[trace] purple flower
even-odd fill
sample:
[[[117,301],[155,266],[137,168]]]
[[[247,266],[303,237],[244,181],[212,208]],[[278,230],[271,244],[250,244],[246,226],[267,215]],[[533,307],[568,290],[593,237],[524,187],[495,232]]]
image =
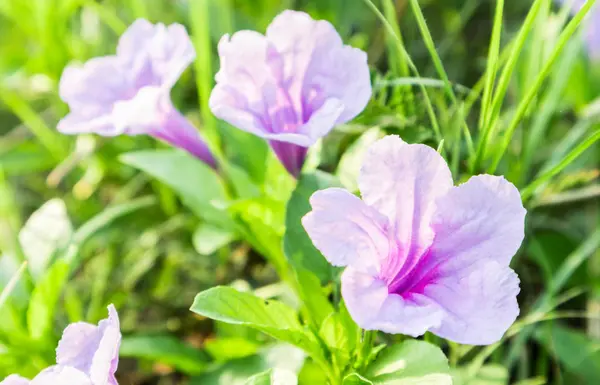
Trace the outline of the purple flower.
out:
[[[81,322],[72,324],[65,329],[61,340],[56,351],[57,364],[42,371],[31,381],[15,375],[8,376],[0,385],[104,385],[118,385],[115,375],[118,364],[118,355],[121,339],[119,320],[115,307],[111,304],[108,308],[109,314],[108,319],[102,320],[97,326]]]
[[[585,40],[589,57],[593,60],[600,60],[600,23],[597,22],[600,20],[600,8],[598,5],[594,5],[587,15],[583,25],[585,37]],[[581,10],[587,0],[558,0],[559,3],[571,7],[571,13],[575,14]]]
[[[520,246],[524,235],[524,220],[526,212],[522,205],[518,190],[503,178],[489,175],[480,175],[459,186],[453,186],[452,176],[444,160],[436,151],[425,145],[409,145],[396,136],[389,136],[374,143],[365,156],[359,179],[363,200],[342,189],[332,188],[316,192],[311,198],[312,211],[303,218],[303,225],[315,245],[334,266],[347,266],[342,276],[342,294],[350,313],[359,326],[365,329],[418,336],[430,331],[440,336],[460,343],[482,345],[497,342],[520,313],[516,299],[519,290],[519,279],[509,267],[509,262]]]
[[[95,58],[88,61],[82,66],[70,66],[65,69],[61,77],[59,88],[60,97],[69,105],[71,112],[58,123],[58,130],[64,134],[94,133],[106,136],[147,134],[184,149],[210,165],[214,165],[214,159],[206,144],[199,135],[196,129],[171,103],[170,91],[182,73],[195,58],[195,50],[183,25],[175,24],[168,26],[161,24],[154,25],[143,19],[139,19],[133,23],[121,37],[118,44],[116,55]]]
[[[345,45],[333,26],[327,21],[315,21],[308,14],[294,11],[285,11],[274,19],[264,36],[254,31],[240,31],[230,37],[226,35],[221,40],[218,48],[222,67],[216,76],[216,84],[210,99],[210,107],[216,116],[241,129],[269,140],[273,149],[283,164],[292,175],[298,175],[305,159],[307,148],[329,132],[335,125],[349,121],[359,114],[365,107],[371,95],[371,86],[366,54],[361,50]]]

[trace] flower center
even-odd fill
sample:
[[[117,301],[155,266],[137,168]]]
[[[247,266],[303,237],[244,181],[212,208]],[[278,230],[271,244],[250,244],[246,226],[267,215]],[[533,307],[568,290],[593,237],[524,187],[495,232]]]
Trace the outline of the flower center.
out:
[[[406,297],[416,293],[422,293],[424,289],[431,281],[435,275],[436,267],[433,262],[433,258],[429,248],[420,254],[415,251],[403,252],[404,248],[396,246],[387,258],[382,269],[381,277],[387,284],[389,294],[397,294]]]

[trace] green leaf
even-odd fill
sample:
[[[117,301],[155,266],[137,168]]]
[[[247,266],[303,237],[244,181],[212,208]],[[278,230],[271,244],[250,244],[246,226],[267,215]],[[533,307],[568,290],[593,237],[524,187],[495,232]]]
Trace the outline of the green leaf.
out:
[[[590,147],[600,140],[600,129],[592,133],[591,135],[581,142],[556,165],[547,171],[537,176],[534,181],[521,191],[522,200],[526,200],[534,194],[538,188],[551,179],[555,175],[559,173],[563,170],[575,160]]]
[[[248,357],[228,361],[221,364],[198,376],[191,378],[190,385],[205,385],[209,384],[220,385],[245,385],[246,381],[252,376],[270,369],[283,369],[294,373],[298,372],[303,365],[305,360],[305,354],[299,349],[286,344],[275,344],[262,349],[258,354]]]
[[[260,346],[257,343],[244,338],[236,337],[229,337],[225,338],[210,339],[205,341],[204,348],[216,361],[225,361],[250,356],[256,354]]]
[[[156,204],[156,199],[152,195],[135,199],[128,202],[112,206],[107,208],[99,214],[95,216],[77,229],[73,237],[73,242],[77,244],[81,244],[85,242],[92,236],[118,219],[124,216]]]
[[[54,263],[37,284],[32,294],[27,312],[27,322],[29,331],[31,338],[38,340],[49,338],[52,334],[54,318],[60,296],[63,288],[67,280],[69,271],[69,264],[61,260]]]
[[[269,148],[265,140],[256,136],[243,131],[224,123],[220,122],[220,131],[223,135],[222,138],[225,145],[228,157],[235,164],[241,167],[250,177],[255,183],[260,184],[264,181],[265,175],[265,165],[269,152]],[[247,149],[242,151],[239,149]]]
[[[137,358],[165,364],[190,375],[196,375],[202,373],[206,366],[207,360],[207,356],[201,351],[182,342],[178,339],[167,335],[134,335],[124,337],[121,344],[120,353],[120,357],[126,357]]]
[[[301,370],[298,374],[298,379],[299,383],[304,385],[317,384],[327,384],[328,380],[327,375],[323,369],[323,368],[313,361],[309,360],[304,363]]]
[[[286,232],[284,238],[284,250],[287,258],[295,264],[313,272],[321,281],[326,281],[331,280],[333,272],[333,268],[315,247],[305,231],[301,223],[301,218],[310,211],[309,199],[312,195],[316,191],[330,187],[340,187],[340,183],[336,178],[329,174],[318,171],[313,173],[301,175],[298,184],[291,197],[288,204],[286,214]]]
[[[383,350],[378,356],[376,360],[369,365],[366,372],[366,377],[378,384],[390,384],[399,385],[418,384],[423,385],[427,384],[436,385],[453,384],[449,373],[448,361],[443,352],[436,346],[423,341],[413,340],[409,340],[400,344],[391,346]]]
[[[334,309],[324,292],[320,282],[317,276],[311,272],[299,266],[295,271],[298,284],[298,293],[302,302],[315,326],[319,327],[328,316],[335,311]]]
[[[236,235],[235,233],[209,224],[203,223],[196,228],[193,235],[193,244],[197,252],[203,255],[210,255],[230,243],[235,239]]]
[[[179,195],[183,202],[187,206],[198,216],[212,223],[220,225],[225,228],[234,228],[225,209],[229,200],[222,180],[211,167],[184,152],[177,150],[149,150],[128,153],[121,156],[121,161],[131,166],[139,169],[156,178],[173,189]]]
[[[373,385],[373,382],[365,378],[359,374],[357,373],[351,373],[344,378],[342,384],[345,385]]]
[[[239,292],[233,288],[220,286],[202,292],[197,295],[190,310],[201,315],[221,322],[252,327],[280,340],[288,342],[301,348],[317,360],[323,360],[323,353],[315,337],[307,331],[300,323],[294,309],[278,301],[270,301],[261,299],[251,294]]]
[[[322,323],[319,332],[319,334],[323,340],[336,357],[338,366],[345,367],[351,358],[351,354],[354,350],[354,344],[357,333],[352,334],[352,330],[347,328],[343,321],[343,317],[338,313],[331,313]]]
[[[0,310],[6,302],[19,281],[26,267],[25,261],[17,271],[11,278],[7,284],[2,289],[0,293]]]
[[[298,383],[298,379],[296,375],[292,372],[286,370],[280,369],[270,369],[270,370],[255,375],[251,377],[246,381],[245,385],[295,385]]]
[[[85,223],[76,230],[72,238],[72,244],[65,254],[64,258],[71,266],[71,270],[75,270],[80,262],[78,252],[81,246],[90,238],[95,234],[112,223],[116,220],[124,216],[153,205],[157,202],[154,197],[149,196],[135,199],[129,202],[113,206],[106,209]]]
[[[9,176],[22,175],[26,175],[36,173],[47,172],[53,168],[56,164],[53,158],[39,142],[35,141],[26,141],[8,150],[0,151],[0,164],[2,164],[3,171]]]
[[[52,199],[43,205],[31,215],[19,233],[19,240],[24,254],[28,262],[28,268],[33,278],[37,281],[43,276],[57,250],[65,247],[71,239],[73,232],[72,226],[68,216],[66,207],[63,201],[59,199]]]
[[[534,336],[538,343],[545,347],[548,352],[557,357],[567,370],[581,378],[585,384],[597,384],[600,380],[600,341],[578,331],[557,325],[549,325],[537,331]]]
[[[284,276],[288,267],[287,262],[281,248],[282,238],[285,229],[283,219],[283,213],[284,207],[267,197],[243,200],[236,202],[230,206],[230,211],[235,217],[239,225],[238,230],[242,233],[245,240],[269,261],[280,275]]]
[[[26,264],[24,270],[23,267],[23,262],[18,262],[21,259],[12,254],[0,254],[0,289],[7,288],[11,283],[14,276],[18,274],[19,270],[23,268],[20,280],[14,282],[14,286],[10,290],[10,302],[16,305],[26,306],[29,301],[31,292],[31,288],[28,281]]]
[[[508,370],[504,366],[496,364],[488,364],[490,365],[485,365],[479,369],[475,378],[469,378],[467,368],[456,369],[452,371],[453,385],[508,385],[509,381],[509,375]]]

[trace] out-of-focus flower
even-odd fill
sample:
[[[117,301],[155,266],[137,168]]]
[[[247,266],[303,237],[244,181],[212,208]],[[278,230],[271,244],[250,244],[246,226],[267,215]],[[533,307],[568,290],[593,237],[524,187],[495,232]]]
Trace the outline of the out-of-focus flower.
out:
[[[586,20],[583,21],[583,25],[585,36],[587,50],[589,57],[593,60],[600,60],[600,8],[598,5],[594,5],[590,10],[586,16]],[[558,0],[558,2],[566,6],[570,6],[572,14],[576,14],[583,6],[587,0]]]
[[[42,371],[31,381],[16,375],[12,375],[6,378],[0,385],[118,385],[115,375],[118,364],[118,356],[121,339],[121,335],[118,315],[114,306],[110,305],[108,309],[110,317],[101,321],[97,326],[81,322],[69,325],[64,331],[56,352],[57,365],[52,366]]]
[[[335,125],[349,121],[359,114],[365,107],[371,95],[371,86],[366,54],[361,50],[345,45],[333,26],[327,21],[315,21],[308,14],[294,11],[284,11],[272,21],[265,36],[253,31],[240,31],[231,36],[226,35],[221,39],[218,49],[222,66],[216,76],[216,84],[210,99],[210,108],[216,116],[241,129],[269,140],[274,151],[291,174],[298,175],[302,167],[308,147],[327,134]]]
[[[364,161],[359,179],[362,200],[343,189],[332,188],[316,192],[311,198],[312,211],[303,218],[303,225],[315,245],[333,265],[346,267],[342,277],[342,294],[351,316],[364,329],[418,336],[430,331],[440,336],[460,343],[481,345],[497,342],[520,313],[516,298],[519,291],[519,279],[509,267],[509,262],[520,246],[524,235],[524,219],[526,214],[517,189],[502,177],[483,175],[472,177],[468,182],[455,187],[447,164],[436,151],[425,145],[409,145],[396,136],[387,136],[370,147]]]
[[[195,58],[195,51],[184,26],[177,24],[166,26],[162,24],[154,25],[142,18],[133,23],[121,37],[118,44],[116,55],[107,56],[91,59],[82,66],[76,65],[68,66],[62,74],[59,87],[60,97],[69,105],[71,112],[58,123],[58,130],[64,134],[94,133],[106,136],[147,134],[184,149],[210,165],[214,165],[214,159],[207,146],[195,128],[173,105],[170,98],[170,91],[182,73]]]

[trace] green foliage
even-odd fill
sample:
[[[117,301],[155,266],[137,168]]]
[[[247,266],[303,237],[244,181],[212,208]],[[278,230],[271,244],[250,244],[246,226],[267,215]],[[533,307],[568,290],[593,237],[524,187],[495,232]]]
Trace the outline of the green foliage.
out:
[[[275,384],[446,384],[471,385],[597,384],[600,380],[597,364],[600,266],[598,222],[598,129],[600,76],[597,59],[586,55],[585,19],[595,22],[594,0],[575,14],[551,0],[382,1],[168,0],[72,0],[32,1],[0,0],[0,193],[0,378],[15,372],[31,377],[54,361],[54,350],[62,329],[70,322],[95,322],[105,317],[105,305],[113,301],[122,313],[121,383],[202,384],[234,385]],[[339,270],[332,268],[306,235],[300,220],[310,210],[309,197],[319,189],[341,185],[356,193],[360,165],[368,144],[386,134],[398,134],[409,143],[426,142],[447,158],[457,183],[483,171],[504,175],[518,186],[528,211],[526,241],[512,263],[521,280],[521,318],[502,341],[488,347],[464,347],[427,335],[426,342],[362,332],[346,311],[339,289]],[[345,41],[368,52],[375,94],[364,113],[348,125],[339,126],[311,151],[311,161],[297,181],[287,175],[264,140],[218,121],[209,110],[208,101],[218,64],[216,45],[222,35],[246,28],[263,32],[272,18],[284,8],[295,8],[332,22]],[[56,123],[67,111],[58,94],[59,76],[67,64],[114,52],[117,37],[138,16],[165,23],[180,22],[191,32],[197,55],[193,70],[185,73],[173,91],[173,101],[201,130],[220,164],[216,171],[184,153],[143,137],[67,137],[55,131]],[[199,291],[191,310],[189,304]]]
[[[239,292],[232,288],[224,287],[215,287],[198,294],[190,310],[200,315],[223,322],[252,327],[283,341],[288,342],[301,348],[311,355],[315,359],[323,360],[323,353],[316,339],[300,323],[296,312],[291,308],[280,302],[263,300],[250,294]]]
[[[190,155],[179,150],[165,150],[161,151],[145,151],[123,154],[120,159],[125,163],[142,170],[163,182],[173,189],[181,198],[184,204],[188,206],[197,216],[209,222],[228,228],[233,226],[225,210],[228,200],[228,196],[223,183],[213,169]]]
[[[179,340],[171,336],[165,335],[143,335],[139,334],[134,336],[126,337],[122,340],[120,351],[120,357],[134,357],[171,366],[176,369],[180,370],[184,373],[192,375],[202,373],[206,367],[207,357],[201,351],[185,344]]]
[[[289,201],[286,214],[286,233],[284,239],[284,248],[286,256],[294,264],[313,272],[322,281],[332,280],[333,269],[317,249],[313,246],[312,242],[302,227],[301,220],[304,215],[310,211],[309,197],[318,190],[330,187],[339,186],[339,182],[335,178],[328,174],[318,171],[314,173],[301,175],[297,186]]]
[[[295,374],[287,371],[275,369],[271,369],[267,371],[256,375],[255,375],[248,379],[245,385],[297,385],[297,378]]]

